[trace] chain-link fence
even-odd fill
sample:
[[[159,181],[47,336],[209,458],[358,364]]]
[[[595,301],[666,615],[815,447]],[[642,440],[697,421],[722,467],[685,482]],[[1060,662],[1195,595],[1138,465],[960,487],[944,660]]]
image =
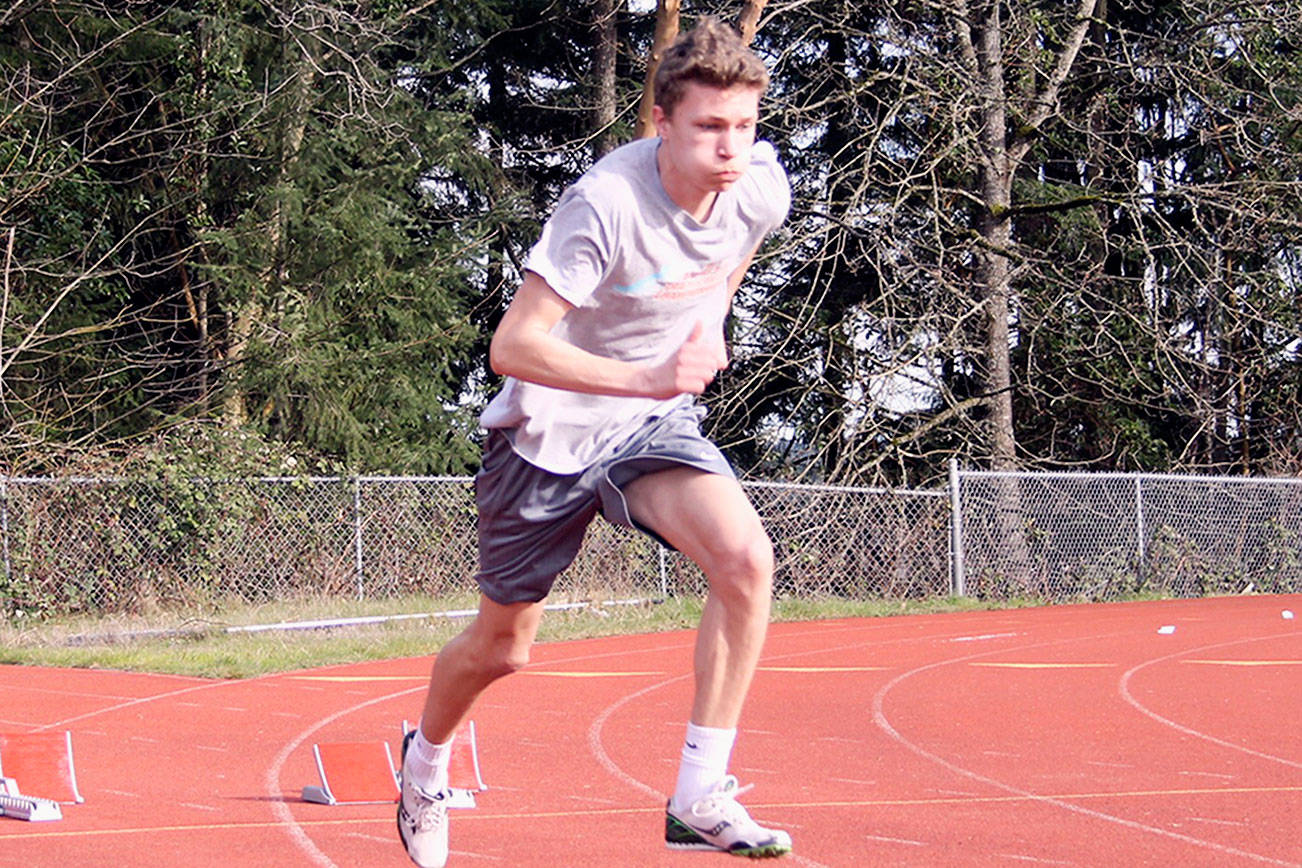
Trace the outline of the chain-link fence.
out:
[[[1296,591],[1302,588],[1302,480],[1234,479],[1151,475],[961,472],[954,468],[948,491],[911,491],[745,482],[776,546],[776,593],[786,597],[873,599],[921,598],[957,593],[991,598],[1028,597],[1049,601],[1112,599],[1138,592],[1184,595],[1244,591]],[[475,513],[470,479],[365,477],[220,480],[0,479],[0,613],[128,612],[323,597],[361,599],[472,594],[476,558]],[[692,563],[643,536],[596,521],[577,561],[556,583],[557,600],[626,599],[702,593],[705,581]]]
[[[476,541],[472,484],[468,478],[368,478],[201,480],[11,479],[0,481],[0,535],[4,565],[0,595],[5,610],[50,613],[134,611],[327,596],[373,599],[411,594],[442,596],[475,589]],[[945,593],[949,583],[945,545],[948,505],[942,493],[755,484],[747,485],[776,542],[779,594],[814,596],[923,596]],[[642,535],[594,521],[580,557],[557,583],[557,596],[574,600],[649,597],[702,592],[705,581],[693,564]]]
[[[1302,480],[1105,473],[1009,473],[953,471],[950,488],[957,504],[951,546],[955,554],[955,587],[959,593],[997,598],[1024,596],[1046,600],[1111,599],[1137,593],[1183,596],[1251,592],[1297,592],[1302,589]]]

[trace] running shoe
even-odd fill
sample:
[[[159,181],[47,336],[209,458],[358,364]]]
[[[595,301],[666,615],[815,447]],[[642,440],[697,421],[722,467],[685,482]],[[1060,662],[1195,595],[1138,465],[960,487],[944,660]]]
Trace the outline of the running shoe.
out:
[[[672,801],[667,805],[665,838],[668,849],[724,851],[730,854],[752,858],[768,858],[780,856],[790,851],[792,847],[790,836],[784,831],[763,828],[755,822],[736,800],[738,796],[750,789],[750,785],[739,788],[735,777],[729,774],[709,793],[684,810],[675,810]]]
[[[414,863],[422,868],[444,868],[448,858],[448,824],[447,791],[429,792],[410,781],[405,773],[405,760],[408,746],[415,733],[414,729],[403,739],[402,752],[404,772],[400,773],[401,792],[397,812],[397,825],[400,836],[409,856]]]

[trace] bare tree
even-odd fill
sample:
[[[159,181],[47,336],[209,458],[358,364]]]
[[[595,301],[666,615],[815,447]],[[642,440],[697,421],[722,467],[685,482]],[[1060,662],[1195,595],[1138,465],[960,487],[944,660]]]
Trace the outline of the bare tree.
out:
[[[936,479],[951,456],[989,467],[1088,465],[1127,468],[1287,467],[1298,415],[1273,389],[1299,380],[1288,309],[1301,287],[1294,231],[1300,146],[1296,104],[1298,64],[1288,49],[1302,34],[1302,13],[1290,4],[1270,4],[1258,14],[1228,0],[1193,0],[1151,11],[1078,0],[1065,4],[787,2],[774,6],[758,38],[775,62],[776,98],[768,120],[796,186],[796,206],[781,241],[768,249],[739,298],[745,325],[716,419],[727,443],[761,471],[858,482]]]
[[[1028,152],[1056,112],[1059,91],[1075,66],[1098,0],[1079,0],[1060,47],[1038,62],[1021,87],[1009,88],[1005,51],[1028,50],[1019,45],[1005,45],[1002,4],[996,0],[972,3],[960,0],[953,17],[963,64],[974,89],[978,146],[978,181],[976,191],[981,214],[978,230],[981,241],[974,278],[985,300],[987,374],[986,389],[990,412],[992,466],[1010,470],[1018,465],[1014,424],[1009,350],[1011,210],[1013,203],[1013,184]],[[1017,125],[1010,125],[1010,117],[1017,119]]]

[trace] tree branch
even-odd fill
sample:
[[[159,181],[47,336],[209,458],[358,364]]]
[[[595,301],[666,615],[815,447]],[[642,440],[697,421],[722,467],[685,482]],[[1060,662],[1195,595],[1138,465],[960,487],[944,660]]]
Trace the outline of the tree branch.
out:
[[[1031,101],[1032,109],[1025,122],[1012,136],[1009,148],[1009,157],[1014,162],[1020,162],[1031,146],[1040,126],[1049,116],[1054,109],[1062,86],[1074,66],[1089,29],[1098,0],[1080,0],[1076,13],[1076,21],[1065,44],[1057,57],[1056,65],[1044,87]]]

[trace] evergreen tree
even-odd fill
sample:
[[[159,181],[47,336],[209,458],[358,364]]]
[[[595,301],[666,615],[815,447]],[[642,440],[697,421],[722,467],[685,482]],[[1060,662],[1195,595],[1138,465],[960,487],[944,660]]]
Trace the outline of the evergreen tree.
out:
[[[474,347],[465,312],[478,301],[467,289],[489,230],[468,213],[455,225],[437,220],[438,173],[454,173],[469,184],[487,174],[459,112],[422,107],[410,92],[404,10],[376,4],[368,13],[301,1],[273,6],[226,0],[198,4],[139,4],[120,10],[92,3],[36,3],[7,13],[3,60],[16,85],[6,90],[9,153],[43,163],[40,172],[11,171],[0,206],[16,237],[8,274],[17,304],[5,323],[10,461],[23,451],[128,437],[178,418],[219,413],[232,425],[246,424],[367,470],[462,471],[472,462],[473,417],[459,406],[463,360]]]

